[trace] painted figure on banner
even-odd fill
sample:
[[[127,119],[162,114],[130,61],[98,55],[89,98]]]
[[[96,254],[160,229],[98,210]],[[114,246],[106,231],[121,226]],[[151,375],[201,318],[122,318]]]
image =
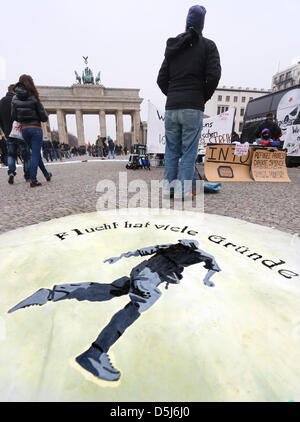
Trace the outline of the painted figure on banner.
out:
[[[35,305],[43,305],[50,301],[56,302],[67,299],[75,299],[79,301],[101,302],[125,295],[129,295],[130,301],[124,308],[117,312],[88,349],[76,358],[77,363],[83,368],[91,373],[99,379],[110,381],[118,381],[121,375],[120,371],[113,366],[108,355],[109,349],[133,323],[159,299],[162,294],[158,287],[161,283],[166,283],[166,290],[170,284],[179,284],[182,278],[184,269],[195,264],[203,263],[207,272],[203,279],[204,284],[209,287],[214,287],[211,277],[221,270],[214,257],[200,248],[197,240],[179,240],[178,243],[158,245],[142,248],[132,252],[124,253],[117,257],[110,258],[104,261],[105,263],[114,264],[124,257],[126,258],[153,255],[150,259],[143,261],[132,269],[129,277],[125,276],[118,279],[109,284],[89,283],[55,285],[52,289],[42,288],[18,304],[7,312],[11,313],[20,309]]]

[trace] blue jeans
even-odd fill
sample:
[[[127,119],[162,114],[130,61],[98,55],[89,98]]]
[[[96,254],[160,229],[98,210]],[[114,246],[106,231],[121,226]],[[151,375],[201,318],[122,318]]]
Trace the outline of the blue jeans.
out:
[[[56,148],[58,149],[54,149],[54,159],[61,160],[62,156],[61,158],[61,154],[60,149]]]
[[[198,147],[203,125],[203,111],[191,109],[181,109],[179,110],[166,110],[165,117],[165,128],[166,140],[165,161],[164,184],[164,191],[168,191],[170,182],[174,188],[174,192],[179,194],[181,193],[185,194],[195,188],[196,184],[196,180],[200,179],[197,171],[195,171],[195,165],[198,153]],[[180,159],[180,167],[178,171],[179,163]]]
[[[109,160],[111,156],[114,160],[115,156],[115,151],[113,150],[109,150],[108,153],[108,158]]]
[[[42,129],[36,128],[26,128],[22,130],[22,135],[25,141],[31,150],[32,154],[30,170],[30,180],[34,183],[36,180],[38,167],[40,168],[44,176],[46,177],[50,176],[45,167],[42,159],[41,152],[43,138],[43,134]]]
[[[19,152],[23,161],[23,165],[24,175],[25,180],[30,180],[30,163],[31,157],[30,150],[26,142],[23,140],[15,138],[7,138],[8,160],[8,175],[12,175],[16,176],[16,160]]]

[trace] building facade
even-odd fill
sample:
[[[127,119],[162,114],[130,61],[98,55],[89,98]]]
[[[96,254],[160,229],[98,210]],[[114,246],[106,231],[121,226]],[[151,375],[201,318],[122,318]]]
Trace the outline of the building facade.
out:
[[[243,127],[243,120],[246,108],[250,100],[269,94],[270,90],[261,89],[261,90],[254,88],[253,89],[247,88],[237,87],[239,88],[222,86],[217,88],[212,98],[206,103],[205,110],[205,115],[212,117],[227,111],[230,107],[234,107],[236,111],[234,126],[234,130],[240,135],[242,131]]]
[[[292,87],[296,85],[300,84],[300,62],[298,62],[298,63],[283,70],[275,74],[272,79],[272,90],[273,92],[283,90],[283,89]]]

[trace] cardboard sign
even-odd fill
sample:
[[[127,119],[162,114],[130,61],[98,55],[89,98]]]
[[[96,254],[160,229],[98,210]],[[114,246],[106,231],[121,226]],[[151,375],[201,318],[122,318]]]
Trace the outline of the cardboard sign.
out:
[[[235,155],[235,146],[229,145],[216,145],[207,147],[206,151],[205,164],[204,168],[206,177],[208,181],[213,182],[221,181],[224,182],[252,182],[250,175],[250,170],[253,151],[249,148],[246,156],[239,156]]]
[[[260,182],[291,182],[287,172],[286,163],[286,153],[282,151],[270,149],[263,150],[262,149],[254,151],[252,163],[252,175],[255,181]]]

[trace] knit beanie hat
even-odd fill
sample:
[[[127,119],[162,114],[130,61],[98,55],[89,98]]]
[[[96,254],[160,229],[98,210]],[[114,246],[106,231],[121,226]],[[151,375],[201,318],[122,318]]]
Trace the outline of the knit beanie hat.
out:
[[[186,22],[186,30],[190,27],[192,27],[197,31],[201,33],[204,27],[204,25],[206,10],[204,6],[195,5],[190,8],[188,14]]]
[[[261,137],[265,139],[269,139],[271,137],[271,133],[269,129],[268,130],[267,128],[263,130],[261,136]]]

